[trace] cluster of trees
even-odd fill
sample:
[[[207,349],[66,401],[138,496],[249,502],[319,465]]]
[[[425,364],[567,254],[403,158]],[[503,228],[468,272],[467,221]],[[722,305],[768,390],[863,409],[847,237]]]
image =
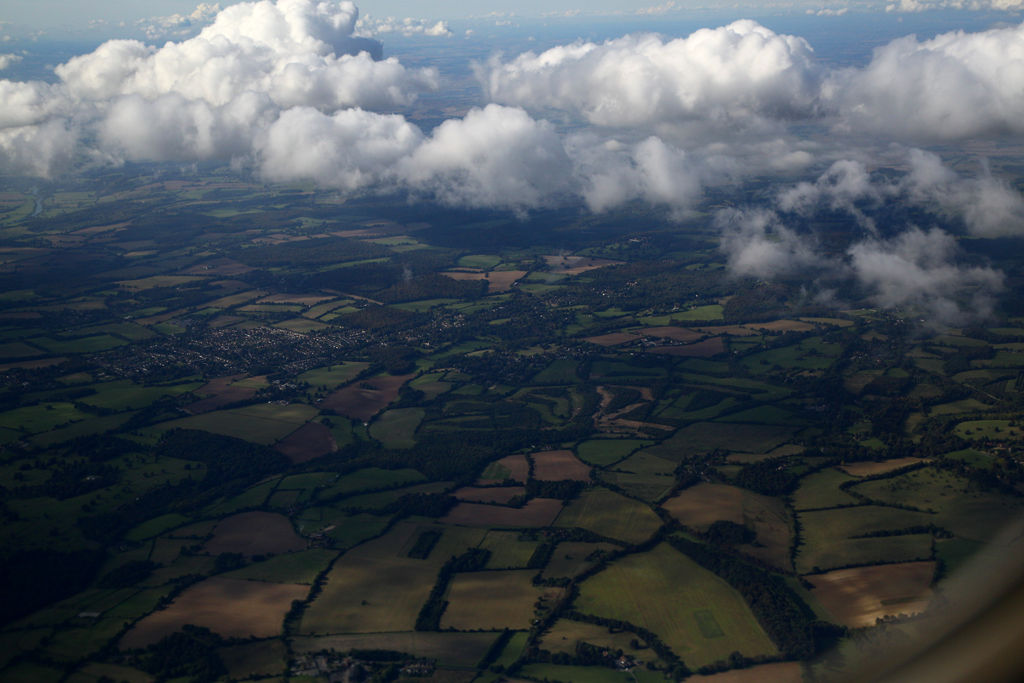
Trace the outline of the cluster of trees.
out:
[[[184,625],[180,631],[170,634],[133,657],[137,666],[144,671],[155,676],[160,680],[187,678],[193,683],[210,683],[222,679],[228,672],[216,649],[226,644],[222,637],[206,628],[192,625]]]
[[[790,462],[789,458],[781,458],[772,458],[745,466],[736,476],[734,483],[739,486],[768,496],[783,496],[795,490],[801,476],[789,468]]]
[[[65,552],[53,549],[41,549],[21,550],[5,549],[0,555],[0,626],[29,614],[45,606],[71,596],[85,589],[94,581],[107,554],[102,550],[78,550]]]
[[[149,577],[160,565],[149,560],[132,560],[112,570],[101,577],[97,583],[98,587],[109,589],[124,588],[133,586]]]

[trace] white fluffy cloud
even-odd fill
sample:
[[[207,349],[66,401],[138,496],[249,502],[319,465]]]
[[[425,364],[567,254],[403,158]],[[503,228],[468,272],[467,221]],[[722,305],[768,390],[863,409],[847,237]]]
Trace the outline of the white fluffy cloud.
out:
[[[945,9],[991,10],[1006,11],[1018,11],[1024,8],[1024,0],[901,0],[886,6],[886,12],[917,13],[930,10]]]
[[[820,270],[828,264],[828,259],[819,253],[813,236],[800,234],[784,225],[773,211],[765,209],[742,210],[726,209],[718,212],[714,221],[721,234],[720,248],[727,255],[729,271],[736,275],[757,277],[763,279],[786,277],[801,272]]]
[[[985,267],[960,266],[954,262],[958,249],[954,237],[938,229],[928,231],[912,228],[891,240],[862,242],[851,247],[848,252],[852,271],[877,304],[886,308],[911,307],[922,309],[933,319],[947,323],[956,323],[984,317],[991,312],[994,296],[1002,289],[1004,278],[1001,272]]]
[[[163,16],[139,21],[138,24],[148,38],[153,39],[160,37],[185,34],[211,21],[221,10],[220,5],[215,3],[200,3],[190,14],[183,14],[179,13],[167,16]]]
[[[483,206],[509,208],[520,211],[549,204],[571,189],[571,165],[560,138],[550,124],[532,119],[524,110],[491,104],[483,109],[472,109],[464,119],[451,119],[439,125],[430,138],[398,166],[398,173],[412,190],[428,193],[444,203],[466,206]]]
[[[6,53],[4,54],[0,54],[0,70],[4,70],[13,65],[23,60],[21,55],[10,53]]]
[[[555,47],[539,54],[528,52],[506,61],[497,56],[477,68],[477,75],[489,100],[539,111],[555,109],[603,127],[632,128],[692,140],[707,139],[709,129],[719,138],[804,119],[831,126],[838,133],[869,134],[898,141],[940,141],[1024,133],[1024,25],[972,33],[950,32],[922,42],[913,36],[897,39],[877,49],[866,67],[830,70],[815,61],[810,45],[800,37],[778,34],[752,21],[744,20],[714,29],[702,29],[684,38],[669,40],[649,34],[627,36],[602,43],[579,42]]]
[[[999,28],[977,33],[951,32],[922,42],[913,36],[898,39],[876,50],[870,63],[862,69],[848,69],[833,73],[823,87],[823,98],[839,111],[845,127],[851,130],[894,136],[904,140],[953,140],[974,137],[1024,133],[1024,28],[1023,24],[1008,28]]]
[[[422,19],[408,17],[400,19],[393,17],[377,18],[366,15],[359,18],[356,27],[356,34],[371,37],[395,33],[407,36],[420,35],[430,37],[449,37],[453,35],[445,21],[432,22]]]
[[[102,100],[122,95],[138,95],[151,99],[172,93],[220,107],[245,93],[263,93],[279,107],[308,106],[329,109],[353,106],[375,107],[408,104],[418,90],[436,86],[436,73],[428,70],[409,71],[394,59],[375,61],[371,53],[380,53],[380,43],[352,36],[358,12],[351,2],[315,3],[311,0],[264,1],[234,5],[220,12],[213,23],[191,39],[157,48],[132,40],[108,41],[89,54],[73,58],[55,70],[72,96],[82,99]]]
[[[580,180],[582,196],[589,209],[598,212],[607,210],[635,200],[642,200],[653,205],[666,207],[679,216],[684,214],[700,199],[703,182],[700,168],[682,150],[667,144],[657,137],[650,137],[639,143],[627,145],[614,140],[602,142],[593,135],[581,135],[570,139],[569,145],[577,176]]]
[[[965,228],[973,236],[986,238],[1024,235],[1024,197],[1004,180],[991,176],[985,169],[976,177],[963,177],[944,164],[938,155],[918,149],[909,149],[901,161],[910,169],[901,177],[893,178],[871,175],[863,162],[846,159],[836,162],[814,182],[801,182],[778,193],[776,205],[780,211],[809,216],[825,207],[835,211],[846,211],[857,219],[859,223],[874,232],[874,222],[864,214],[864,209],[875,208],[886,202],[899,202],[918,207],[943,217],[962,220]]]
[[[295,108],[284,113],[269,128],[265,137],[258,144],[262,175],[269,180],[314,179],[322,185],[348,191],[353,191],[385,182],[392,182],[395,164],[414,151],[422,142],[422,132],[400,116],[376,114],[357,109],[340,111],[330,116],[311,108]]]
[[[805,116],[812,112],[817,86],[810,46],[802,38],[777,34],[755,22],[745,19],[717,29],[702,29],[685,38],[666,41],[657,35],[632,35],[598,44],[586,42],[556,47],[539,54],[529,52],[505,63],[496,58],[476,69],[486,93],[492,101],[521,106],[567,110],[596,125],[615,127],[655,127],[689,121],[700,121],[732,126],[754,123],[763,118],[787,118]]]
[[[312,107],[327,112],[356,108],[388,108],[410,104],[421,90],[437,88],[437,72],[431,69],[408,70],[395,59],[373,59],[381,51],[379,42],[353,35],[359,11],[351,1],[264,0],[236,4],[217,12],[212,22],[193,38],[156,47],[133,40],[110,40],[88,54],[73,58],[55,69],[60,83],[0,81],[0,166],[12,171],[51,174],[74,156],[65,149],[78,139],[91,146],[81,151],[85,156],[113,160],[177,160],[242,157],[254,153],[254,143],[283,112],[296,107]],[[25,150],[31,142],[40,145],[41,161],[31,163]],[[206,19],[216,7],[200,6],[194,20]],[[47,142],[47,134],[57,134],[55,141]]]
[[[877,306],[888,309],[898,309],[925,316],[930,323],[959,324],[982,319],[991,314],[995,298],[1003,290],[1004,274],[994,268],[958,264],[960,252],[954,237],[938,228],[927,231],[912,226],[890,240],[871,237],[855,242],[839,253],[828,253],[813,233],[801,232],[786,226],[778,214],[768,209],[725,209],[718,212],[715,222],[721,233],[720,249],[726,255],[729,271],[734,275],[755,277],[768,280],[802,278],[821,292],[849,291],[852,284]]]

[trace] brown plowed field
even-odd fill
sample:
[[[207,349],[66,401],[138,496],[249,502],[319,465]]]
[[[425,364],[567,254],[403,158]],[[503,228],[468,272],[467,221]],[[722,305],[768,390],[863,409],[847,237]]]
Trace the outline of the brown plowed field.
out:
[[[310,589],[309,585],[284,584],[212,577],[186,589],[167,609],[155,611],[141,621],[123,637],[120,644],[123,649],[140,648],[151,644],[189,624],[206,627],[225,637],[247,638],[251,636],[265,638],[279,635],[284,617],[293,600],[304,600]]]
[[[387,375],[374,377],[349,385],[330,395],[322,401],[321,408],[332,410],[344,416],[366,422],[394,400],[398,395],[400,388],[416,375],[410,374],[397,376]]]
[[[223,520],[215,527],[213,536],[204,549],[212,555],[228,552],[234,552],[249,555],[290,552],[306,549],[306,543],[295,532],[290,521],[282,515],[274,513],[256,511],[234,515]]]
[[[664,346],[647,349],[649,353],[677,356],[684,357],[709,357],[724,353],[726,349],[724,341],[722,337],[714,337],[709,339],[691,344],[680,346]]]
[[[590,467],[579,460],[571,451],[565,450],[534,453],[531,457],[534,461],[534,478],[541,481],[559,481],[563,480],[590,481]]]
[[[935,570],[935,562],[923,561],[844,569],[805,577],[814,586],[812,592],[821,604],[835,617],[836,623],[853,628],[872,626],[876,623],[876,619],[890,615],[911,614],[923,611],[929,603],[932,593],[930,586]]]
[[[838,469],[842,470],[851,475],[860,477],[886,473],[904,467],[922,462],[928,461],[922,458],[908,457],[906,458],[893,459],[879,462],[870,461],[850,463],[838,466]]]
[[[585,338],[584,341],[608,347],[622,344],[639,339],[639,335],[628,332],[615,332],[611,333]]]
[[[514,508],[492,505],[469,503],[460,503],[453,509],[441,521],[445,523],[484,527],[548,527],[562,510],[562,501],[554,499],[534,498],[521,508]]]
[[[276,449],[286,456],[294,464],[303,463],[335,451],[337,448],[329,428],[320,423],[310,422],[297,429],[276,445]]]

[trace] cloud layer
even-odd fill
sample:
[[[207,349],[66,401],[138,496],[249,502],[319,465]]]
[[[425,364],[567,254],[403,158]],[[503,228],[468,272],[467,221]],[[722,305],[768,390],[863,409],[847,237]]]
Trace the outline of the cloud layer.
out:
[[[904,146],[906,141],[974,139],[1024,131],[1024,25],[972,34],[949,33],[924,42],[910,36],[882,46],[862,68],[830,70],[821,66],[803,38],[779,34],[748,20],[670,40],[646,33],[596,44],[581,42],[476,66],[489,101],[426,132],[395,111],[440,84],[437,70],[407,68],[394,59],[380,59],[381,44],[362,34],[395,30],[426,35],[448,31],[444,24],[363,21],[351,1],[261,0],[220,9],[195,37],[159,47],[118,39],[57,67],[58,83],[0,81],[0,170],[44,177],[84,165],[147,161],[226,160],[269,181],[309,180],[345,193],[397,192],[454,206],[505,209],[519,214],[542,207],[582,204],[595,213],[635,203],[661,208],[680,220],[691,215],[710,185],[722,191],[749,178],[787,178],[785,190],[763,191],[764,206],[719,211],[714,220],[732,273],[766,279],[779,277],[854,283],[881,306],[910,306],[948,321],[985,311],[1002,284],[999,272],[962,264],[951,233],[876,222],[890,205],[911,206],[935,222],[980,238],[1024,235],[1024,197],[982,165],[971,177],[955,171],[933,153]],[[846,214],[860,230],[842,246],[808,228],[825,212]],[[587,122],[566,134],[538,114]],[[206,21],[215,9],[206,6],[194,22]],[[795,134],[794,124],[818,133],[809,137]],[[801,180],[808,167],[819,169],[817,178]]]

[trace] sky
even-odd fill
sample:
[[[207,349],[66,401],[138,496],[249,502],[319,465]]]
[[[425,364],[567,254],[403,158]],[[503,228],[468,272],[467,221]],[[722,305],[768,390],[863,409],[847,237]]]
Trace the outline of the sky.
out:
[[[990,10],[1024,10],[1024,0],[735,0],[725,3],[708,0],[585,0],[477,0],[469,4],[463,0],[376,0],[362,4],[362,12],[377,17],[407,17],[433,20],[460,20],[510,16],[523,17],[583,16],[606,14],[661,16],[691,12],[707,12],[738,17],[749,13],[819,13],[830,15],[858,12],[916,13],[937,9]],[[109,28],[123,22],[129,24],[153,18],[191,15],[199,3],[194,0],[88,0],[5,0],[0,5],[0,20],[17,34],[45,31],[55,35],[69,31],[79,32],[99,23]],[[241,0],[221,0],[208,3],[223,8]]]
[[[1024,130],[1024,29],[1019,12],[962,11],[915,35],[911,26],[926,26],[917,6],[882,13],[884,22],[835,14],[783,25],[763,19],[710,18],[675,33],[620,32],[606,22],[601,38],[584,40],[563,29],[536,40],[534,25],[499,43],[479,26],[473,42],[436,17],[371,21],[349,0],[251,0],[220,9],[208,6],[135,25],[136,39],[99,40],[47,67],[48,79],[20,72],[35,55],[0,51],[0,114],[0,177],[56,184],[97,169],[173,163],[180,173],[197,173],[199,164],[228,166],[243,176],[266,182],[308,182],[344,196],[401,196],[414,203],[501,212],[525,223],[533,213],[567,207],[597,214],[634,207],[673,222],[704,221],[717,232],[726,267],[738,277],[799,279],[810,297],[840,306],[851,285],[885,308],[912,307],[933,321],[965,323],[988,314],[1005,286],[1005,274],[964,252],[959,241],[1024,237],[1024,200],[1019,176]],[[826,20],[833,35],[851,29],[854,40],[828,51],[814,49]],[[819,231],[839,215],[846,223],[845,244]],[[384,46],[407,33],[417,40],[396,58]]]

